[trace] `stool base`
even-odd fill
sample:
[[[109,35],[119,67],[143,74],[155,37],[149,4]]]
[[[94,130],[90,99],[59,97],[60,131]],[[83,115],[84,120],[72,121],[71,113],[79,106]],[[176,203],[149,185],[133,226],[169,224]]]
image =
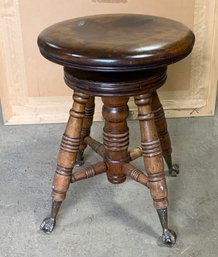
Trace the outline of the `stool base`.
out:
[[[55,227],[57,214],[69,188],[69,184],[101,174],[106,173],[109,181],[114,184],[125,182],[126,177],[130,177],[137,182],[147,187],[150,191],[154,206],[157,210],[162,228],[163,228],[162,243],[167,246],[174,246],[176,239],[176,233],[168,228],[167,213],[168,202],[167,199],[167,188],[164,173],[163,156],[168,166],[171,176],[173,171],[178,172],[177,166],[172,165],[171,152],[171,147],[167,130],[165,124],[159,132],[156,127],[159,121],[156,114],[152,109],[152,94],[148,94],[140,95],[135,97],[135,102],[138,108],[141,137],[141,147],[136,147],[132,151],[128,151],[129,137],[129,132],[126,120],[128,116],[128,97],[103,97],[103,115],[105,122],[103,137],[103,145],[89,136],[93,116],[94,100],[83,93],[74,92],[74,102],[73,107],[70,112],[70,116],[62,141],[59,154],[57,168],[53,184],[51,215],[42,222],[40,229],[46,233],[51,233]],[[83,153],[87,145],[103,158],[103,161],[82,169],[72,174],[73,167],[77,165],[81,166],[84,162]],[[139,170],[129,162],[143,156],[145,168],[147,174]],[[162,144],[168,142],[168,147],[164,150],[165,155],[162,155]],[[162,125],[165,119],[162,115]],[[92,109],[92,112],[86,111]]]

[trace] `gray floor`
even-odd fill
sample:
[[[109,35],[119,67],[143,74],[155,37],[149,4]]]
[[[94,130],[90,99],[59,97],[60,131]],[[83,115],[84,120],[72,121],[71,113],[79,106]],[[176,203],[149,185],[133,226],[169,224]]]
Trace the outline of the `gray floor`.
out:
[[[0,158],[1,162],[0,195],[0,257],[63,257],[67,256],[88,257],[142,257],[161,256],[207,257],[218,256],[218,163],[218,115],[215,117],[208,118],[174,119],[168,120],[174,151],[174,160],[180,164],[181,174],[176,178],[167,177],[170,204],[169,211],[170,226],[178,233],[178,243],[173,249],[157,247],[157,239],[161,232],[161,228],[155,211],[152,204],[148,190],[141,185],[129,180],[125,183],[120,185],[113,185],[108,183],[104,175],[72,185],[58,217],[57,227],[52,235],[45,235],[39,231],[39,224],[44,217],[49,214],[51,184],[61,135],[65,124],[36,125],[28,126],[0,126]],[[138,144],[138,123],[130,122],[129,126],[132,133],[131,146]],[[92,136],[101,141],[100,132],[103,124],[99,122],[93,125]],[[96,161],[100,158],[87,149],[86,156],[87,165]],[[137,167],[143,169],[142,161],[138,159],[135,163]]]

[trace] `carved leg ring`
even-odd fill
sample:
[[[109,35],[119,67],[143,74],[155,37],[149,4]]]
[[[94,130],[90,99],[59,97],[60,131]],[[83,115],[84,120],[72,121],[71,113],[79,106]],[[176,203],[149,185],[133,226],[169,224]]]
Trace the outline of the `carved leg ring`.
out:
[[[103,116],[105,120],[105,124],[103,134],[103,141],[105,149],[105,157],[108,169],[107,170],[107,174],[108,180],[112,183],[116,184],[125,182],[126,176],[122,169],[123,163],[128,162],[129,158],[128,148],[129,140],[129,131],[126,120],[128,116],[128,108],[127,104],[129,97],[112,97],[114,98],[107,97],[103,97],[102,100],[104,104],[103,107]]]
[[[167,246],[171,246],[175,243],[176,237],[174,232],[168,229],[167,216],[167,208],[168,204],[167,195],[167,188],[164,173],[164,165],[162,155],[161,146],[157,131],[151,106],[151,94],[138,95],[140,96],[135,97],[135,102],[138,107],[138,116],[140,125],[141,137],[141,145],[144,162],[145,169],[148,174],[148,184],[153,201],[154,207],[156,208],[159,215],[160,221],[164,231],[162,238],[162,243]]]
[[[84,151],[87,146],[86,142],[84,141],[85,137],[89,136],[90,134],[91,127],[93,122],[93,118],[95,107],[95,98],[94,96],[90,96],[88,103],[86,104],[85,111],[85,115],[83,119],[83,124],[81,134],[81,139],[80,146],[76,161],[75,166],[82,166],[84,163]]]
[[[70,116],[66,128],[65,132],[62,139],[58,158],[57,167],[53,183],[52,202],[51,215],[44,220],[39,228],[46,233],[51,233],[55,226],[56,221],[56,217],[60,208],[62,202],[65,198],[68,189],[72,179],[72,170],[75,164],[76,159],[78,151],[79,151],[82,126],[85,113],[85,107],[89,99],[88,95],[82,93],[74,92],[73,99],[74,101],[72,109],[70,111]]]
[[[176,164],[172,164],[172,160],[171,153],[172,153],[171,142],[169,134],[167,128],[167,123],[165,117],[164,111],[156,91],[152,94],[152,101],[151,103],[153,112],[154,112],[155,121],[158,134],[161,144],[162,152],[163,156],[168,167],[170,177],[171,176],[176,176],[179,172],[179,166]]]

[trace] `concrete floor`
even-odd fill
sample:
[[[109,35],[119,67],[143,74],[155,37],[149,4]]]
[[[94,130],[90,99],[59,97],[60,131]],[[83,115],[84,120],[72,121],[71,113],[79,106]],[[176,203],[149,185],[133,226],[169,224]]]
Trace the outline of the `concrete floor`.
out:
[[[178,242],[176,246],[170,249],[157,246],[157,239],[161,232],[161,228],[147,189],[131,180],[121,185],[113,185],[107,182],[105,175],[101,175],[92,179],[79,182],[71,186],[67,197],[59,214],[56,229],[51,235],[45,235],[38,228],[43,218],[49,214],[51,185],[56,163],[56,158],[61,135],[64,129],[64,124],[17,126],[0,126],[0,158],[1,162],[0,195],[0,257],[64,257],[68,256],[85,257],[150,257],[154,256],[213,257],[218,256],[218,166],[217,162],[218,154],[218,114],[215,118],[169,119],[168,124],[172,139],[174,154],[174,161],[180,164],[180,175],[176,178],[167,177],[170,204],[169,211],[169,224],[178,234]],[[138,122],[129,122],[131,133],[131,146],[138,144]],[[92,136],[101,141],[100,132],[103,124],[97,121],[93,126]],[[86,165],[96,161],[100,158],[87,149],[86,154]],[[143,169],[142,160],[138,159],[135,163],[137,167]]]

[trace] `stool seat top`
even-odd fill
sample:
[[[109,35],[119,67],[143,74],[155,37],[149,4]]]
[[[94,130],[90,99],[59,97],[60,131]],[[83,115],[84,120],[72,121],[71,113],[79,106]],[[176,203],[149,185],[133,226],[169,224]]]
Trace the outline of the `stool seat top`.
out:
[[[38,40],[38,45],[43,56],[49,60],[67,67],[77,68],[82,70],[105,71],[132,71],[156,68],[174,63],[186,57],[192,50],[194,43],[194,35],[190,29],[181,23],[165,18],[153,16],[136,14],[108,14],[100,15],[88,16],[64,21],[49,27],[40,33]]]

